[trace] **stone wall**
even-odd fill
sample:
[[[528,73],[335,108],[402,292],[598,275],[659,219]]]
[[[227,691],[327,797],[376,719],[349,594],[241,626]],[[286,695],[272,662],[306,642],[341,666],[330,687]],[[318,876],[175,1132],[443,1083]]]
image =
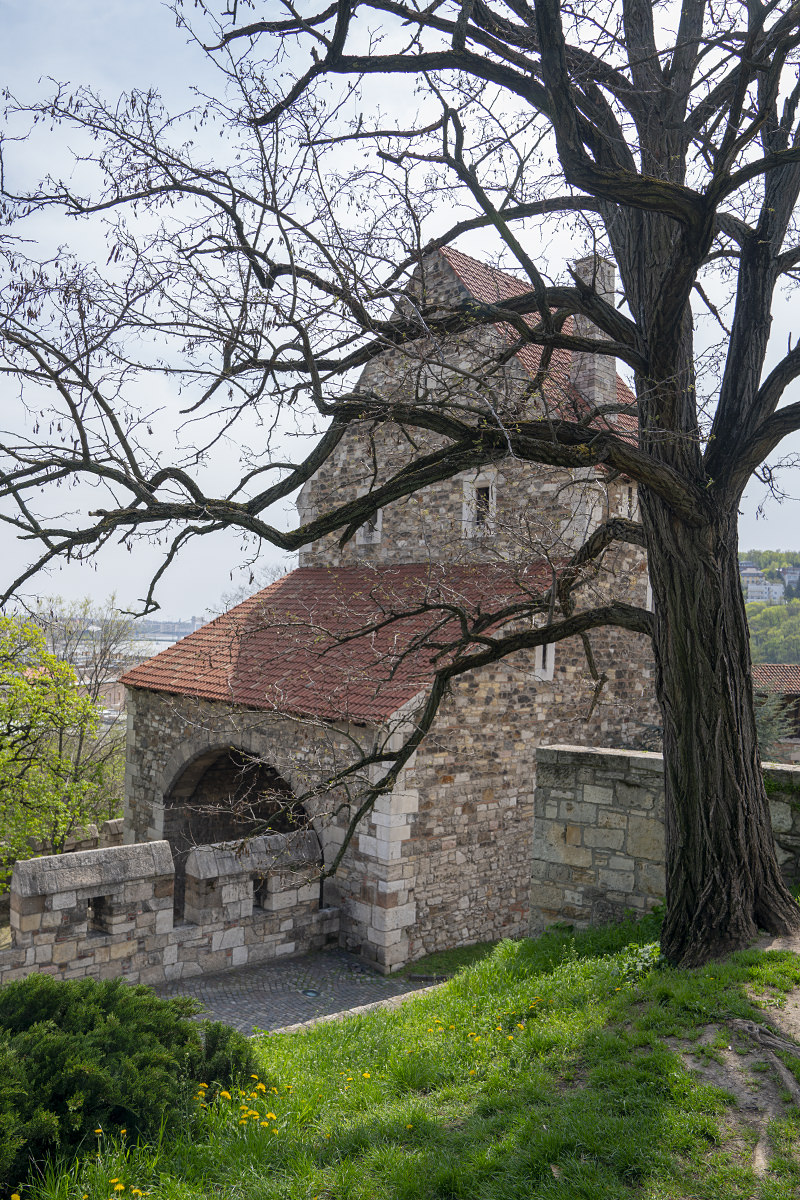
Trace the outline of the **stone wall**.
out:
[[[663,760],[660,754],[608,749],[584,749],[569,745],[555,745],[537,750],[530,930],[534,934],[553,922],[563,921],[581,927],[621,918],[628,910],[643,914],[665,897]],[[779,862],[786,879],[800,879],[800,767],[769,763],[764,769]]]
[[[319,907],[319,844],[314,833],[265,836],[241,845],[207,846],[193,851],[187,863],[187,918],[176,925],[173,919],[174,866],[168,843],[160,841],[38,858],[15,864],[10,895],[11,947],[0,951],[0,984],[38,972],[64,979],[122,977],[132,983],[156,984],[317,949],[338,938],[338,909]]]

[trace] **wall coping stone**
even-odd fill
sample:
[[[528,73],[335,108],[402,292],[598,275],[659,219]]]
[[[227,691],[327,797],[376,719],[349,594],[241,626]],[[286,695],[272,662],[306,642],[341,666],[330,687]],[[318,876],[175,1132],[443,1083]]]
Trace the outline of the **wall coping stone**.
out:
[[[536,751],[537,764],[549,763],[554,764],[570,763],[575,765],[603,767],[609,765],[609,759],[616,765],[627,759],[638,768],[648,769],[654,773],[663,773],[663,754],[655,752],[608,748],[589,748],[566,744],[538,747]]]
[[[265,873],[276,869],[289,870],[303,865],[321,863],[322,855],[319,840],[314,831],[299,830],[288,834],[270,834],[240,842],[226,842],[196,847],[189,853],[186,863],[186,875],[195,879],[214,879],[220,877],[253,873]]]
[[[173,874],[174,866],[168,841],[160,841],[72,852],[65,855],[42,856],[16,863],[13,870],[11,891],[23,897],[43,896],[96,886],[104,891],[129,881]]]
[[[638,768],[651,769],[654,773],[663,771],[663,754],[659,752],[639,751],[610,748],[589,748],[567,744],[538,747],[536,753],[536,763],[563,764],[567,762],[582,766],[607,766],[612,763],[619,764],[623,759],[627,759]],[[769,775],[772,780],[777,782],[783,777],[786,783],[795,782],[800,789],[800,764],[789,764],[764,761],[761,766]]]

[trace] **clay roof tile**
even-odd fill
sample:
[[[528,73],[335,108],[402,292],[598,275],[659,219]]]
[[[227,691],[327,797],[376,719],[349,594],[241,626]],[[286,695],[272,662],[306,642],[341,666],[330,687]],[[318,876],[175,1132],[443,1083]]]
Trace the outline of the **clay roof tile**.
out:
[[[441,602],[453,602],[476,615],[488,594],[495,609],[505,599],[519,600],[525,592],[545,590],[551,582],[550,566],[542,561],[514,570],[502,564],[463,566],[416,564],[388,567],[300,568],[125,674],[121,680],[127,687],[230,703],[255,709],[372,724],[390,716],[428,685],[435,670],[435,649],[425,643],[425,637],[437,623],[436,643],[455,635],[456,617],[446,618],[443,630]]]

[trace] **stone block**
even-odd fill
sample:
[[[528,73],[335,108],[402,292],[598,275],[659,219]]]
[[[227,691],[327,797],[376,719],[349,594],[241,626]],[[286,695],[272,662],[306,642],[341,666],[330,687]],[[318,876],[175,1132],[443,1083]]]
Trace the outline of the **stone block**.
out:
[[[71,939],[56,943],[50,948],[52,952],[51,957],[52,962],[59,965],[69,963],[77,958],[78,950],[78,943],[75,939]]]
[[[610,889],[615,889],[627,893],[633,890],[635,882],[634,871],[615,871],[601,868],[598,872],[598,881],[601,886]]]
[[[374,908],[371,913],[371,919],[370,923],[373,928],[380,931],[397,930],[413,925],[416,921],[417,911],[417,904],[413,902],[390,909]]]
[[[41,857],[15,863],[11,889],[22,896],[53,896],[81,889],[89,890],[92,895],[109,895],[127,881],[171,874],[173,870],[172,856],[167,842],[159,841],[81,851],[72,854]]]
[[[663,863],[665,859],[665,838],[663,825],[659,822],[652,819],[630,816],[625,847],[630,856],[637,859],[646,859],[651,861]]]
[[[666,890],[665,866],[654,863],[642,863],[637,866],[636,873],[636,881],[637,889],[648,897],[657,898],[664,897]]]
[[[792,811],[788,803],[783,802],[774,798],[770,798],[769,804],[772,826],[774,833],[789,833],[792,829]]]
[[[583,788],[583,800],[585,804],[601,805],[605,806],[614,804],[614,793],[612,787],[602,787],[591,784],[585,784]]]
[[[45,909],[45,896],[36,896],[24,897],[12,891],[10,895],[9,903],[9,907],[12,923],[15,915],[22,916],[28,916],[34,914],[41,914]]]
[[[567,823],[565,830],[565,842],[569,845],[577,846],[582,844],[582,827],[578,825]],[[592,844],[587,841],[587,845]]]
[[[173,913],[171,909],[159,910],[155,915],[155,931],[159,934],[169,933],[173,928]]]
[[[110,950],[110,960],[117,961],[133,956],[137,951],[137,943],[134,941],[125,941],[111,945]]]
[[[584,845],[598,848],[618,850],[622,848],[625,838],[625,831],[621,829],[589,827],[584,829],[583,834]]]
[[[262,907],[265,912],[277,912],[284,911],[296,906],[298,902],[298,893],[296,889],[291,889],[274,893],[268,893],[262,896]]]
[[[233,928],[212,933],[211,946],[212,953],[221,950],[225,950],[244,945],[244,930],[240,925]]]
[[[58,911],[75,908],[77,904],[77,895],[75,890],[53,893],[50,899],[50,907],[51,911]]]

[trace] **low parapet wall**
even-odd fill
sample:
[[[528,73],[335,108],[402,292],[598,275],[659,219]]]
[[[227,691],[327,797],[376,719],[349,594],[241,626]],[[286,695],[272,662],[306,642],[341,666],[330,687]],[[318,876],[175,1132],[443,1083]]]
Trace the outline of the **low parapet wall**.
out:
[[[626,911],[645,913],[665,896],[665,849],[663,759],[661,754],[607,749],[587,749],[571,746],[539,747],[537,755],[531,900],[531,932],[535,933],[555,921],[584,926],[621,918]],[[800,767],[769,763],[764,766],[779,864],[787,879],[800,878]]]
[[[81,851],[66,855],[35,858],[15,864],[10,893],[11,947],[0,951],[0,984],[37,972],[67,978],[124,976],[129,982],[155,984],[311,950],[338,939],[339,909],[319,907],[320,845],[313,831],[256,838],[245,844],[197,847],[186,862],[187,902],[184,922],[173,922],[174,863],[167,841]]]

